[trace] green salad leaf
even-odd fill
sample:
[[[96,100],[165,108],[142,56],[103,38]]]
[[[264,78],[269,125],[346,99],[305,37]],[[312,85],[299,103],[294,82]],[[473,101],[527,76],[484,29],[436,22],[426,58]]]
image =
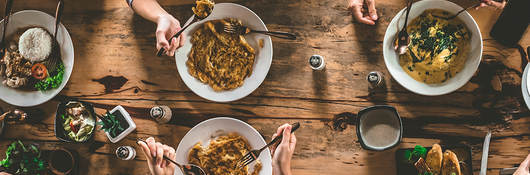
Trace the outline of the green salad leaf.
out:
[[[38,148],[34,145],[25,145],[20,141],[12,142],[6,151],[6,158],[0,161],[0,166],[4,167],[9,173],[17,175],[32,175],[39,174],[45,169],[45,165],[44,161],[41,157],[41,153]]]
[[[65,69],[64,64],[61,62],[60,61],[57,65],[57,67],[56,71],[52,73],[45,79],[40,81],[34,85],[35,88],[40,91],[45,91],[56,88],[60,86],[63,80],[64,73]]]

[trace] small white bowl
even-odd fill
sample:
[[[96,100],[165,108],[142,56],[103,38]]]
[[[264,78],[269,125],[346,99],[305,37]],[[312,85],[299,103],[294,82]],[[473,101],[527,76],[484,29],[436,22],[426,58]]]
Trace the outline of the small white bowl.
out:
[[[400,84],[407,89],[418,94],[430,96],[442,95],[450,93],[465,85],[472,77],[478,68],[481,60],[483,46],[481,33],[478,26],[473,18],[469,13],[464,11],[457,17],[462,20],[471,34],[470,45],[466,62],[463,69],[453,77],[441,84],[428,84],[415,80],[406,73],[399,64],[399,57],[394,49],[393,42],[399,31],[403,27],[405,18],[405,9],[403,9],[393,18],[388,27],[385,34],[383,44],[383,54],[386,66],[393,78]],[[423,13],[426,9],[441,9],[453,14],[455,14],[464,8],[451,2],[444,0],[424,0],[413,3],[410,12],[408,21],[411,21]]]
[[[114,143],[118,142],[124,138],[129,134],[136,129],[136,125],[132,119],[130,115],[121,105],[117,106],[113,109],[110,111],[109,111],[111,114],[117,111],[118,111],[122,114],[129,125],[129,127],[124,130],[124,131],[114,138],[110,136],[111,135],[107,132],[105,132],[107,136],[112,143]]]

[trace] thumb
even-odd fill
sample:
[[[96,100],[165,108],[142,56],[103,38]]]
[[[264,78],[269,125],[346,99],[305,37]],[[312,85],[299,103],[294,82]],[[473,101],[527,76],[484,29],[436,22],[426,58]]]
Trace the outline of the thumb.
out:
[[[291,130],[292,126],[288,125],[290,126],[285,127],[283,131],[281,144],[288,144],[290,143],[291,135]]]
[[[167,50],[168,50],[169,46],[169,43],[165,35],[165,32],[161,31],[157,31],[156,33],[157,45],[156,44],[157,50],[161,50],[159,49],[163,48]]]
[[[148,146],[147,146],[145,142],[139,141],[138,142],[139,146],[140,145],[142,151],[148,162],[148,164],[151,164],[152,160],[152,156],[150,155],[150,151]]]

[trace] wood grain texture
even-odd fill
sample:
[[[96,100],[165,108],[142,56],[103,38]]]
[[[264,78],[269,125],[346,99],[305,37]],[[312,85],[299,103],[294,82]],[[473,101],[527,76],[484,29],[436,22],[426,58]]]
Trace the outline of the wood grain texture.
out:
[[[468,144],[473,149],[473,169],[478,175],[483,137],[489,129],[493,130],[487,174],[498,174],[499,169],[518,165],[530,151],[530,113],[523,100],[520,88],[523,64],[517,49],[503,47],[488,35],[500,11],[487,8],[469,11],[478,23],[484,42],[483,62],[472,80],[459,90],[448,95],[429,97],[414,94],[402,87],[390,76],[384,64],[382,53],[382,45],[384,33],[393,16],[404,7],[405,0],[377,1],[377,8],[380,18],[376,26],[368,26],[354,22],[347,8],[347,0],[258,0],[218,1],[237,3],[248,7],[261,17],[269,29],[296,33],[299,37],[295,42],[273,38],[274,58],[268,75],[260,87],[246,98],[230,103],[214,103],[201,98],[189,90],[179,77],[173,57],[159,58],[155,56],[155,24],[145,20],[133,13],[123,0],[93,0],[88,1],[65,1],[63,23],[69,31],[75,47],[75,64],[73,73],[65,89],[53,100],[37,107],[45,111],[43,120],[37,124],[19,124],[7,126],[5,132],[0,138],[0,158],[9,143],[17,139],[37,143],[44,149],[65,147],[78,151],[81,155],[81,174],[149,174],[144,157],[140,151],[135,161],[120,161],[114,155],[114,150],[121,145],[135,146],[135,138],[153,136],[158,140],[176,147],[187,131],[196,124],[210,118],[224,116],[238,118],[251,124],[268,140],[277,127],[284,123],[301,122],[303,126],[296,132],[298,142],[292,164],[293,174],[395,174],[394,153],[396,149],[436,143],[449,144]],[[72,144],[62,143],[55,138],[53,131],[55,109],[59,101],[70,98],[81,99],[95,104],[98,114],[117,105],[123,105],[132,115],[138,127],[130,136],[116,144],[111,144],[102,131],[97,132],[93,144]],[[382,152],[366,151],[360,147],[355,131],[355,115],[360,109],[377,104],[385,104],[395,106],[403,118],[404,130],[403,141],[398,147]],[[160,0],[163,7],[182,22],[191,17],[193,0]],[[176,119],[169,124],[160,125],[148,118],[148,110],[155,105],[166,105],[172,108]],[[56,0],[25,0],[15,2],[13,10],[36,9],[54,15]],[[382,71],[385,77],[386,89],[373,93],[369,92],[365,76],[372,70]],[[307,58],[314,54],[319,54],[325,57],[327,63],[325,71],[313,72],[306,63]],[[520,42],[523,47],[530,45],[530,34],[526,33]],[[452,1],[464,7],[472,5],[475,1],[467,0]],[[1,108],[10,109],[15,108],[0,101]]]

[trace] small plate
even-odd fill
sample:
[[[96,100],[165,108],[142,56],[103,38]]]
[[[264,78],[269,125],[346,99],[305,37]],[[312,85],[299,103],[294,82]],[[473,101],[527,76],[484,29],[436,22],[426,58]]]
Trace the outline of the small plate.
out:
[[[461,165],[461,169],[462,175],[473,175],[472,156],[472,150],[469,146],[463,145],[451,145],[447,146],[441,145],[443,151],[444,151],[448,149],[454,152],[457,156]],[[409,175],[418,174],[416,169],[413,165],[407,164],[402,162],[401,158],[406,150],[412,151],[415,149],[413,148],[402,148],[397,150],[395,154],[395,158],[397,170],[397,175]],[[425,147],[428,151],[433,147]],[[464,163],[466,167],[463,166]]]
[[[220,3],[215,5],[212,14],[204,20],[192,24],[188,29],[183,32],[183,35],[186,36],[183,47],[177,50],[175,54],[176,63],[180,76],[186,85],[197,95],[206,99],[217,102],[228,102],[237,100],[247,96],[259,87],[266,77],[272,62],[273,51],[271,38],[269,36],[255,33],[245,35],[245,38],[250,45],[257,51],[252,73],[249,77],[245,78],[243,85],[234,89],[226,91],[215,91],[207,84],[203,83],[189,74],[186,62],[188,59],[188,55],[192,47],[190,40],[194,31],[204,22],[212,20],[228,18],[235,18],[241,20],[244,25],[256,30],[269,31],[263,22],[256,14],[246,7],[237,4],[229,3]],[[260,48],[258,42],[263,39],[263,47]]]

